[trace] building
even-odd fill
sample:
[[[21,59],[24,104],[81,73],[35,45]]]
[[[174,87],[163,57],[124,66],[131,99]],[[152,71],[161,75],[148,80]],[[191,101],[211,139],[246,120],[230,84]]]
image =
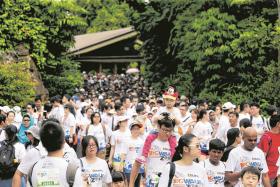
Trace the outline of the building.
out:
[[[81,63],[81,70],[88,72],[93,70],[97,72],[120,73],[124,73],[128,67],[131,62],[143,62],[144,60],[134,48],[135,43],[137,39],[139,33],[135,31],[132,27],[125,28],[116,30],[85,34],[75,36],[75,43],[74,47],[69,50],[68,54],[73,60]]]

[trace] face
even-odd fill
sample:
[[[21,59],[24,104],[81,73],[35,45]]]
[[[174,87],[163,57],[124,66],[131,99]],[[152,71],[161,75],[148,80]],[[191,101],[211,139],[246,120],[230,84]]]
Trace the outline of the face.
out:
[[[214,112],[210,112],[209,115],[210,122],[211,121],[215,121],[216,120],[216,116]]]
[[[167,108],[172,108],[175,104],[176,101],[174,99],[166,98],[165,97],[164,102]]]
[[[131,103],[130,99],[126,99],[125,103],[124,104],[126,108],[129,108],[131,104]]]
[[[257,143],[257,135],[251,135],[253,136],[247,135],[244,134],[243,137],[244,145],[245,149],[249,150],[250,151],[251,151],[256,147]]]
[[[169,128],[164,125],[162,125],[159,129],[159,138],[163,141],[167,141],[168,139],[171,135],[173,131],[173,128]]]
[[[36,108],[40,108],[42,103],[42,101],[40,100],[36,100],[35,103]]]
[[[131,135],[134,137],[138,137],[140,134],[140,127],[136,125],[134,125],[131,129]]]
[[[12,122],[12,120],[13,122],[15,117],[14,113],[10,112],[9,114],[8,112],[7,120]]]
[[[98,149],[96,144],[94,140],[92,139],[90,139],[88,145],[86,149],[86,155],[89,156],[96,156],[98,150],[96,149]]]
[[[87,117],[90,118],[90,117],[93,112],[93,110],[92,109],[88,109],[86,113]]]
[[[33,111],[33,109],[31,105],[27,105],[26,107],[27,113],[32,113]]]
[[[95,125],[96,124],[100,123],[100,119],[101,119],[99,114],[97,113],[95,113],[93,117],[93,121]]]
[[[128,120],[123,121],[119,122],[119,126],[122,127],[126,127],[128,123]]]
[[[29,127],[30,123],[30,118],[26,117],[23,118],[23,123],[25,127]]]
[[[68,99],[64,96],[63,95],[62,102],[63,104],[68,103]]]
[[[221,108],[218,106],[216,106],[215,111],[216,115],[220,115],[221,113]]]
[[[31,142],[34,138],[32,134],[28,132],[27,134],[26,132],[27,137]]]
[[[195,119],[196,121],[197,117],[197,113],[194,111],[192,111],[191,114],[192,119]]]
[[[125,185],[124,181],[120,181],[118,182],[114,182],[112,183],[112,187],[125,187]]]
[[[244,187],[256,187],[258,184],[258,176],[254,174],[246,172],[243,177],[242,179],[242,183]]]
[[[250,112],[252,116],[258,115],[259,113],[259,108],[255,106],[251,106],[253,107],[250,107]]]
[[[68,107],[64,107],[64,113],[69,113],[70,111]]]
[[[185,106],[180,106],[179,110],[180,110],[181,115],[185,115],[187,112],[187,110]]]
[[[200,156],[201,151],[200,150],[200,144],[198,138],[194,137],[191,142],[189,146],[188,145],[190,156],[191,154],[192,158],[196,158]]]
[[[223,151],[214,149],[211,149],[209,152],[209,160],[214,163],[217,164],[218,164],[223,155]]]
[[[235,126],[237,123],[238,119],[235,114],[230,114],[229,117],[229,121],[231,125],[231,126]]]

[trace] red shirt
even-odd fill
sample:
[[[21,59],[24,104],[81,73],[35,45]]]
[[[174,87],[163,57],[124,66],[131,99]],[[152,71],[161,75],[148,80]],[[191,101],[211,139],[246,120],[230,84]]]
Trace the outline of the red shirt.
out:
[[[264,133],[264,134],[261,138],[260,142],[259,142],[258,146],[263,152],[267,154],[266,159],[269,171],[268,173],[271,180],[276,178],[277,171],[278,167],[276,165],[277,161],[279,157],[280,145],[280,134],[275,134],[269,131],[269,132]]]

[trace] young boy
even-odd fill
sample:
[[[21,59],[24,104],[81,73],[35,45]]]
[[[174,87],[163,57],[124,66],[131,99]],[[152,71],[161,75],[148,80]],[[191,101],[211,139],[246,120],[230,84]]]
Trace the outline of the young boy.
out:
[[[209,142],[209,158],[199,163],[206,169],[208,178],[208,183],[209,181],[210,186],[217,187],[223,187],[224,186],[225,176],[225,164],[221,161],[220,160],[223,155],[225,147],[225,143],[219,139],[214,139]]]
[[[248,166],[249,167],[245,167],[241,172],[241,179],[243,186],[244,187],[257,187],[258,183],[260,179],[261,172],[256,167]]]

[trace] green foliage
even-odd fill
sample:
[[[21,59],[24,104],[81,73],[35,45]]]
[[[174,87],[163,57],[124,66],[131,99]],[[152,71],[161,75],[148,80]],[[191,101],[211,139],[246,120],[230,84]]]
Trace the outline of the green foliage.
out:
[[[31,75],[26,73],[29,69],[29,64],[25,62],[19,62],[21,63],[1,64],[0,65],[0,101],[1,105],[9,105],[13,106],[17,105],[22,106],[28,102],[34,100],[32,99],[35,93],[33,88],[35,84],[32,80]]]
[[[79,88],[82,85],[83,81],[81,74],[79,70],[80,66],[79,63],[72,61],[68,59],[61,59],[58,61],[54,61],[50,62],[53,64],[57,64],[54,69],[49,69],[52,73],[47,74],[43,74],[43,80],[45,81],[45,85],[48,89],[49,93],[49,95],[62,95],[66,93],[70,94],[74,94],[74,92],[75,88]]]
[[[129,3],[138,12],[137,16],[133,17],[133,24],[137,30],[141,32],[141,39],[143,43],[141,50],[147,62],[145,76],[151,83],[158,82],[157,84],[152,84],[157,91],[166,88],[167,84],[175,84],[179,89],[181,93],[189,92],[190,97],[195,95],[201,98],[208,98],[212,100],[220,100],[225,101],[230,100],[238,103],[243,100],[260,100],[264,99],[270,102],[276,102],[278,99],[277,93],[279,89],[278,79],[279,77],[279,65],[275,62],[279,62],[277,54],[280,44],[280,30],[277,24],[277,3],[264,0],[253,1],[249,0],[182,0],[178,1],[158,0],[152,0],[145,5],[139,1]]]

